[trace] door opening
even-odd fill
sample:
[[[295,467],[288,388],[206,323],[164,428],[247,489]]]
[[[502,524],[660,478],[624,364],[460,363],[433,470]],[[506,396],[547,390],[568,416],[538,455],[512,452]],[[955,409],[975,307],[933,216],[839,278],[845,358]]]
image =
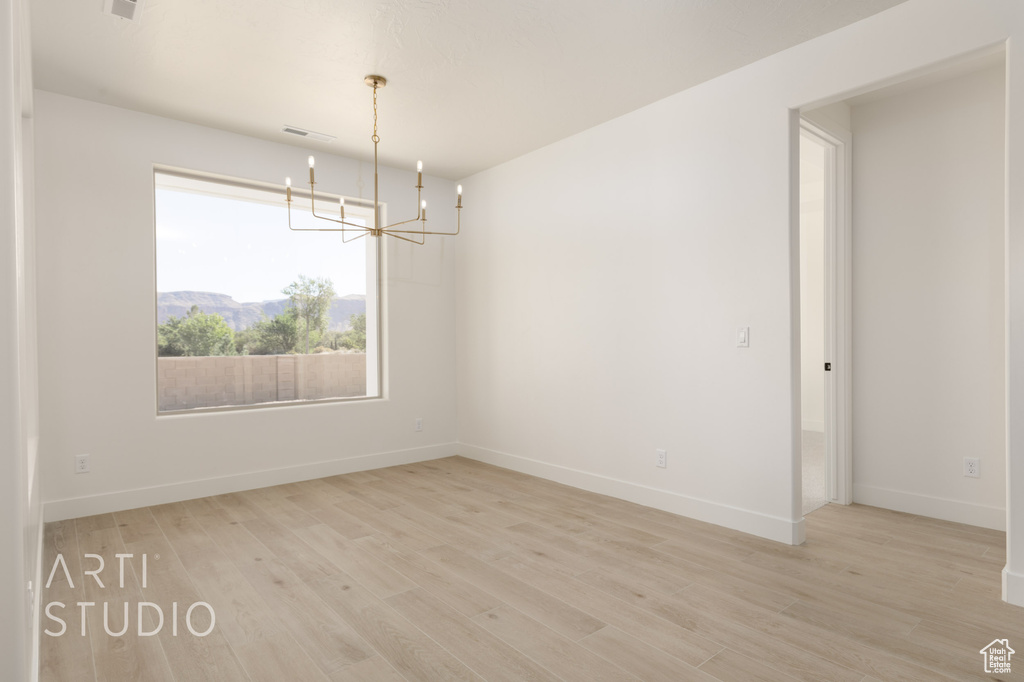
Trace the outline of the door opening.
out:
[[[827,504],[830,498],[828,490],[832,472],[826,457],[825,381],[828,370],[825,339],[826,317],[825,290],[825,167],[828,148],[814,136],[802,130],[800,141],[800,332],[801,354],[801,441],[802,511],[805,515]]]
[[[849,274],[848,225],[849,170],[848,165],[849,133],[828,131],[806,120],[800,120],[800,366],[802,513],[806,514],[829,503],[851,504],[851,462],[849,456],[849,361],[848,278]]]

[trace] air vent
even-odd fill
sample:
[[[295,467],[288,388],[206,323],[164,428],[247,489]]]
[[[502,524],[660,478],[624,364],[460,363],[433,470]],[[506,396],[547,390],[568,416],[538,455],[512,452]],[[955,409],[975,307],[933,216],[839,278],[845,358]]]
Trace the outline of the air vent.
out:
[[[141,11],[142,0],[104,0],[104,13],[138,23]]]
[[[283,132],[314,140],[325,142],[332,142],[336,137],[334,136],[307,130],[293,126],[285,125],[282,129]]]

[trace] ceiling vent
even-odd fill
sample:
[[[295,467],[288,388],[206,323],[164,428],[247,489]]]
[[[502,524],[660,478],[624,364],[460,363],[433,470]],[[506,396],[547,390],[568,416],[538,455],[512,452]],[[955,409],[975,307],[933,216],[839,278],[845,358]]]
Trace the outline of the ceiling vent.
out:
[[[104,13],[138,23],[141,11],[142,0],[104,0]]]
[[[293,126],[285,125],[282,129],[283,132],[295,135],[309,139],[324,142],[332,142],[337,137],[321,133],[307,130]]]

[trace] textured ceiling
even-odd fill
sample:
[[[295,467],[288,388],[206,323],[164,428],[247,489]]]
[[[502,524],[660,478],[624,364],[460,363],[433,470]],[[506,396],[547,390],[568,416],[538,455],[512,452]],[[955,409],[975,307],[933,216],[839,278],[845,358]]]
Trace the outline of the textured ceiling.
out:
[[[428,173],[455,179],[498,164],[779,51],[899,4],[902,0],[278,0],[143,0],[137,24],[102,13],[103,0],[31,0],[35,84],[41,89],[361,159],[371,154],[371,90],[362,83],[366,73],[382,73],[390,82],[379,96],[382,163],[409,167],[422,157]],[[312,143],[279,131],[286,124],[336,136],[334,143]]]

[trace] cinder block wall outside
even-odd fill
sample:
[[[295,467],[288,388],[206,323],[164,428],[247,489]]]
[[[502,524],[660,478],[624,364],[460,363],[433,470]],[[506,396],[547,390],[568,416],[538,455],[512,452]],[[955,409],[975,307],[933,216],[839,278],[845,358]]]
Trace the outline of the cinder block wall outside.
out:
[[[227,357],[158,357],[159,411],[170,411],[204,407],[247,405],[272,402],[362,396],[366,389],[366,355],[362,353],[325,353],[312,355],[243,356]]]

